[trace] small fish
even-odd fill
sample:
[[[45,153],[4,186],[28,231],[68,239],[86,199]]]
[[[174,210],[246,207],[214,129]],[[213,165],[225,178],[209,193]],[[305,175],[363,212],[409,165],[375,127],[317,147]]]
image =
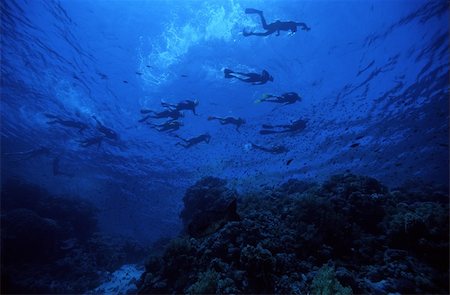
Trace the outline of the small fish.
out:
[[[148,65],[145,66],[148,68],[152,68],[152,66]]]
[[[128,81],[124,80],[123,79],[123,83],[128,84]]]
[[[189,76],[187,75],[184,74],[180,75],[180,76],[185,78]]]
[[[287,166],[290,165],[293,160],[294,159],[289,159],[286,163]]]
[[[361,139],[365,137],[366,136],[362,135],[357,137],[356,136],[356,140],[357,140]]]
[[[361,144],[359,143],[355,143],[350,146],[352,148],[357,147]]]
[[[134,72],[138,75],[142,75],[142,73],[140,72]]]

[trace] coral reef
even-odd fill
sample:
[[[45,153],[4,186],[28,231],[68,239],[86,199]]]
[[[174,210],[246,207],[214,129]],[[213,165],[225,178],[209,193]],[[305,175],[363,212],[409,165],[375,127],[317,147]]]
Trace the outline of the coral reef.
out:
[[[89,202],[64,196],[52,196],[38,187],[25,183],[12,180],[3,183],[1,205],[1,221],[2,225],[1,244],[1,293],[16,293],[24,294],[33,293],[83,293],[99,285],[110,273],[126,263],[139,262],[144,258],[145,249],[135,241],[118,237],[111,237],[97,232],[96,209]]]
[[[227,189],[225,180],[210,177],[201,180],[187,190],[184,200],[185,207],[181,215],[186,228],[178,238],[170,242],[163,254],[150,257],[147,261],[145,271],[138,284],[140,294],[159,293],[219,294],[230,293],[348,294],[357,293],[383,294],[388,293],[448,293],[448,194],[434,191],[431,200],[426,197],[428,191],[422,192],[416,188],[412,192],[402,189],[391,191],[373,178],[346,174],[332,177],[322,185],[295,180],[290,180],[278,188],[266,189],[244,196],[238,196],[235,191]],[[210,210],[223,211],[234,197],[237,201],[236,212],[240,219],[217,218],[223,222],[200,235],[196,235],[186,230],[199,213]],[[217,220],[207,219],[206,224],[215,224]]]

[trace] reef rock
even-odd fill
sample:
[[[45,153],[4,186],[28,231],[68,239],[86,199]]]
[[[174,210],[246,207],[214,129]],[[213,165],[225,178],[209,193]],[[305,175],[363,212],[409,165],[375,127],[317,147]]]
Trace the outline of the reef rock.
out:
[[[237,193],[231,190],[226,187],[226,181],[218,178],[208,177],[200,180],[193,186],[188,189],[183,199],[184,207],[180,215],[182,219],[186,232],[191,236],[196,238],[208,235],[213,233],[224,226],[227,222],[240,220],[236,212],[237,206]]]

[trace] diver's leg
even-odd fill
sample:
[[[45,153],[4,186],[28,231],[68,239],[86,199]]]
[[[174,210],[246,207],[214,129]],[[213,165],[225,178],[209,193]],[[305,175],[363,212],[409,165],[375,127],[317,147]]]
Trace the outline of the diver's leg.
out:
[[[262,32],[258,33],[252,32],[248,33],[249,35],[260,36],[267,36],[273,33],[275,31],[268,30],[268,31],[261,33]]]
[[[261,23],[264,29],[268,30],[268,26],[262,11],[258,12],[260,13],[256,13],[259,14],[261,21]]]

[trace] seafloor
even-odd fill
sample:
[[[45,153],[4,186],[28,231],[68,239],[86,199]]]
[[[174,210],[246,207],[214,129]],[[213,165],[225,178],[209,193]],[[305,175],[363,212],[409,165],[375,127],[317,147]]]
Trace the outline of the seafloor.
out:
[[[412,182],[399,188],[389,189],[373,178],[345,174],[332,177],[322,185],[292,179],[278,187],[258,187],[253,193],[242,195],[227,187],[226,181],[213,177],[203,178],[187,190],[183,199],[184,208],[180,215],[184,228],[179,237],[172,240],[161,240],[149,249],[141,248],[135,241],[115,239],[96,233],[94,209],[85,203],[68,199],[64,201],[41,193],[38,188],[15,183],[7,185],[2,203],[2,248],[8,255],[2,257],[2,284],[4,293],[84,293],[95,288],[113,271],[126,264],[145,262],[145,270],[139,280],[133,279],[136,287],[125,291],[117,286],[116,291],[145,294],[189,293],[196,294],[274,293],[281,294],[375,294],[398,293],[404,294],[449,293],[449,225],[448,194],[445,190]],[[121,273],[131,277],[131,266],[123,266]]]

